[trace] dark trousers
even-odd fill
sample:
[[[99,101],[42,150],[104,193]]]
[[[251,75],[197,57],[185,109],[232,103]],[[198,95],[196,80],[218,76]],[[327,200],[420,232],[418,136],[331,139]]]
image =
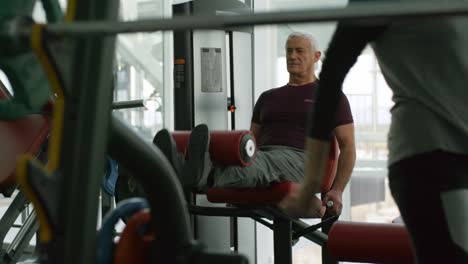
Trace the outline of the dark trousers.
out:
[[[389,166],[389,173],[390,189],[410,235],[414,251],[419,264],[436,263],[468,263],[468,156],[439,151],[433,151],[402,160]]]

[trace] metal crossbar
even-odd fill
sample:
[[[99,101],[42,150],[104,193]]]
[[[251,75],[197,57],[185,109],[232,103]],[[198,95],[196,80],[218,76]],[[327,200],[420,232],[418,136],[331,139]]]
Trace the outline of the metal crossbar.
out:
[[[354,4],[343,8],[334,8],[279,12],[257,13],[234,15],[212,16],[199,16],[177,17],[169,19],[152,19],[133,21],[121,22],[103,21],[78,21],[71,23],[47,24],[47,31],[67,36],[112,35],[124,33],[149,32],[169,30],[214,29],[222,29],[254,25],[263,25],[293,23],[318,22],[326,22],[335,21],[359,23],[375,23],[391,21],[395,19],[416,18],[431,18],[443,16],[459,16],[468,14],[468,2],[446,3],[448,2],[432,2],[395,3]]]

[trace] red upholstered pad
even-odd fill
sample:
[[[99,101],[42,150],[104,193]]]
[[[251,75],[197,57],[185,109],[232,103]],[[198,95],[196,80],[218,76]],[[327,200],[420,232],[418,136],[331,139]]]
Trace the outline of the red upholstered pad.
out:
[[[333,225],[328,235],[328,249],[330,254],[341,261],[381,263],[399,263],[403,264],[410,263],[414,263],[413,256],[410,244],[409,236],[404,226],[399,224],[387,224],[367,223],[345,222],[339,221]]]
[[[41,115],[31,115],[22,119],[13,121],[6,121],[0,120],[0,191],[12,186],[16,181],[15,171],[16,173],[17,160],[21,155],[26,154],[36,155],[47,137],[49,132],[50,122],[49,118]]]
[[[151,242],[155,240],[155,236],[152,234],[140,234],[144,226],[145,225],[150,223],[151,216],[149,210],[143,210],[133,215],[127,222],[126,226],[123,231],[121,235],[120,239],[115,249],[114,259],[113,263],[116,264],[141,263],[149,263],[149,249]]]
[[[256,148],[255,140],[250,131],[243,130],[241,131],[210,131],[210,141],[209,152],[214,163],[220,165],[228,165],[249,166],[255,158]],[[172,133],[176,143],[178,151],[185,154],[190,135],[190,131],[177,131]]]
[[[330,149],[327,167],[326,169],[327,173],[322,183],[322,187],[321,189],[322,193],[325,193],[330,190],[333,184],[335,177],[337,169],[339,154],[339,147],[337,142],[335,138],[331,143]]]
[[[279,202],[289,193],[296,188],[298,188],[299,184],[290,182],[283,182],[281,183],[276,183],[269,187],[265,188],[212,188],[207,191],[207,198],[210,202],[217,203],[247,204],[250,205],[266,205],[275,204]]]

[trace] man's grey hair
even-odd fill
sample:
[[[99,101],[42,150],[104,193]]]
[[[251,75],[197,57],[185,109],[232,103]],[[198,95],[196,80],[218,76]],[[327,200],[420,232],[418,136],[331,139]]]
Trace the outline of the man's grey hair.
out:
[[[310,45],[311,50],[314,50],[319,51],[319,48],[317,43],[315,39],[311,34],[303,32],[293,32],[291,33],[290,33],[285,44],[285,48],[287,48],[287,43],[290,39],[295,38],[300,38],[308,40]]]

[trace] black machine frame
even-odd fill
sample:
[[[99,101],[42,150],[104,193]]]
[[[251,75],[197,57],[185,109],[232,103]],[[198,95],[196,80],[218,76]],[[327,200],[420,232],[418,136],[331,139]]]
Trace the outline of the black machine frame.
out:
[[[338,218],[338,216],[329,217],[314,225],[310,225],[298,219],[289,216],[274,206],[257,206],[235,205],[229,205],[226,207],[219,207],[199,206],[191,204],[189,208],[190,213],[194,215],[234,217],[245,217],[250,218],[267,227],[273,231],[274,253],[274,258],[276,263],[292,264],[292,247],[299,238],[303,237],[322,247],[326,255],[322,255],[322,263],[327,264],[337,263],[338,262],[328,255],[326,249],[328,238],[327,234],[318,229],[328,229]],[[265,219],[271,220],[271,223]]]

